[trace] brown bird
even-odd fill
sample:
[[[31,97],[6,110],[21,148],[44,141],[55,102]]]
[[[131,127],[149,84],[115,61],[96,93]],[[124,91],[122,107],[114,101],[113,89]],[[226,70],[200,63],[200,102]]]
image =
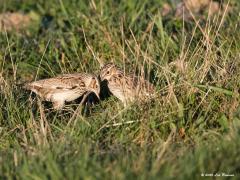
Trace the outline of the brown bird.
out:
[[[143,100],[147,98],[149,98],[153,96],[155,92],[155,89],[153,85],[148,81],[144,79],[133,74],[128,74],[130,75],[124,74],[124,73],[121,69],[114,64],[112,63],[108,63],[101,68],[100,76],[101,80],[102,81],[106,80],[108,85],[108,87],[112,94],[122,101],[125,107],[129,101],[130,102],[131,102],[137,99],[139,100]]]
[[[82,73],[76,73],[74,74],[65,74],[55,77],[41,80],[25,84],[24,88],[32,91],[38,95],[44,100],[47,101],[51,101],[53,104],[53,108],[56,109],[62,109],[66,101],[67,102],[72,101],[78,98],[87,93],[94,92],[99,99],[100,87],[100,83],[98,77],[92,74]]]

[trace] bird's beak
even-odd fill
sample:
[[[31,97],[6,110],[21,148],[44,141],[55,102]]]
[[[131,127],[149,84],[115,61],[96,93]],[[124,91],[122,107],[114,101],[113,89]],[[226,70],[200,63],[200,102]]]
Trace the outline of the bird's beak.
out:
[[[95,91],[93,91],[99,100],[100,100],[99,93]]]
[[[99,94],[97,93],[95,93],[98,99],[100,100]]]
[[[100,73],[99,78],[101,81],[102,79],[102,75]]]

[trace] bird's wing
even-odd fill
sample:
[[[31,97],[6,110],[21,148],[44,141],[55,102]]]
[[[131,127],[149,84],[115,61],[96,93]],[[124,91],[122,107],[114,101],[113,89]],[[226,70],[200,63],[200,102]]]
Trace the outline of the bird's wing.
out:
[[[43,89],[53,89],[51,90],[57,89],[68,90],[78,88],[85,88],[86,85],[85,84],[81,76],[81,74],[69,74],[67,75],[63,75],[52,78],[46,79],[41,80],[26,84],[25,87],[26,89],[30,89],[30,90],[35,87],[37,87]]]
[[[133,89],[132,90],[134,89],[135,92],[149,96],[150,95],[154,93],[155,92],[155,88],[154,85],[147,80],[142,77],[131,74],[132,75],[125,77],[127,78],[127,82],[129,82],[129,86]]]

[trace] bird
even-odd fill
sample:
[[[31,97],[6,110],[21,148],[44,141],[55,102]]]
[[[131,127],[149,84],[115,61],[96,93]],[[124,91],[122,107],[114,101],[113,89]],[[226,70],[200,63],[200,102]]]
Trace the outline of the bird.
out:
[[[137,100],[145,100],[152,97],[155,93],[155,88],[153,84],[141,77],[137,76],[133,74],[125,74],[124,71],[117,66],[113,63],[108,63],[104,65],[103,65],[100,71],[100,78],[102,82],[107,80],[107,85],[111,93],[123,102],[124,106],[127,106],[128,103]]]
[[[50,101],[53,105],[53,109],[58,110],[62,109],[64,106],[65,102],[69,102],[74,100],[86,94],[93,92],[100,100],[99,96],[100,90],[100,83],[99,79],[96,75],[92,74],[84,73],[76,73],[72,74],[65,74],[57,76],[52,78],[44,79],[36,81],[29,83],[27,83],[22,87],[33,92],[37,94],[42,99],[45,101]]]

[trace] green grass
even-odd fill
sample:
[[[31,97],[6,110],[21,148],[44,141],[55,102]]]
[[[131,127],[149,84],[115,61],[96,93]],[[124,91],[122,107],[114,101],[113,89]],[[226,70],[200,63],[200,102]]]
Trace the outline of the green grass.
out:
[[[240,4],[237,0],[229,1],[233,11],[223,16],[223,12],[208,21],[203,19],[199,23],[192,21],[184,22],[171,16],[167,18],[161,17],[161,8],[165,0],[129,0],[117,1],[105,0],[101,1],[53,0],[46,1],[42,0],[0,0],[0,12],[15,11],[34,14],[36,22],[26,30],[20,33],[8,32],[0,32],[0,178],[21,179],[157,179],[172,179],[176,177],[180,179],[201,179],[201,173],[219,173],[234,174],[235,180],[240,178],[240,108],[239,104],[240,70],[239,52],[240,46],[239,16]],[[84,72],[99,72],[99,60],[106,62],[112,61],[128,71],[138,70],[144,67],[146,76],[154,83],[160,96],[153,101],[142,104],[135,103],[125,108],[115,97],[110,97],[91,107],[83,107],[76,110],[77,105],[68,105],[66,110],[59,112],[55,112],[46,108],[48,104],[37,102],[36,97],[31,100],[29,92],[22,90],[20,84],[37,79],[51,77],[61,73]]]

